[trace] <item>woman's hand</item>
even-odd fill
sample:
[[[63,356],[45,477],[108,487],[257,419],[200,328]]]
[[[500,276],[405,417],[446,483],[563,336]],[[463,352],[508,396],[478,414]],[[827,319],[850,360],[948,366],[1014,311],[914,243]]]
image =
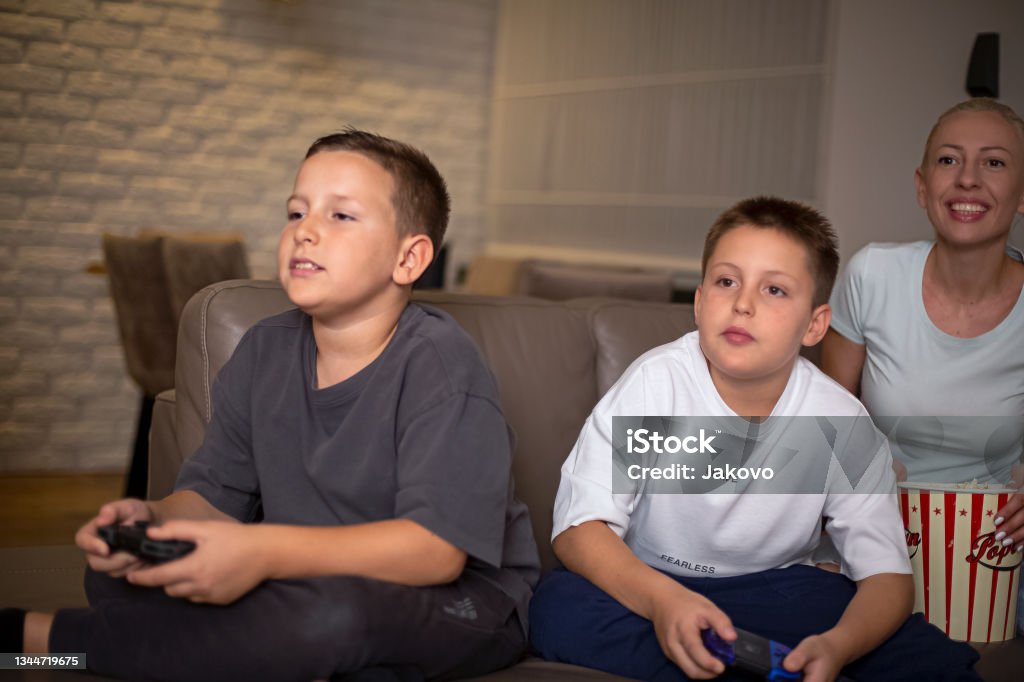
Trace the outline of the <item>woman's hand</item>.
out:
[[[998,510],[995,521],[996,534],[994,538],[1004,546],[1013,546],[1016,551],[1021,551],[1024,544],[1024,492],[1017,492],[1011,496],[1007,504]]]

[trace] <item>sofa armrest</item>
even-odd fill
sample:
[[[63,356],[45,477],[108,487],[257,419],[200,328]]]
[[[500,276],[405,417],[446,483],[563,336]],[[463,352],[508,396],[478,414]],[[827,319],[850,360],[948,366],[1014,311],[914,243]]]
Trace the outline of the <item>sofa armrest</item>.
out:
[[[174,388],[158,393],[155,400],[150,435],[150,448],[147,499],[161,499],[172,492],[182,460],[176,437],[176,394]]]

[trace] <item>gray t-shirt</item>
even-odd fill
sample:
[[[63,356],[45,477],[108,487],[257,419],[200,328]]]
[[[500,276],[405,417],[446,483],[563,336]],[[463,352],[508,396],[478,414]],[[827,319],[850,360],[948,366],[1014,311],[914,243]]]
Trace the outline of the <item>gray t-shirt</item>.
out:
[[[214,413],[203,444],[181,469],[176,489],[195,491],[224,513],[242,521],[252,521],[261,513],[267,523],[324,526],[356,524],[398,518],[411,519],[469,554],[466,568],[491,580],[516,601],[521,618],[540,571],[538,555],[525,505],[514,498],[511,476],[511,435],[501,410],[496,383],[474,342],[449,315],[436,309],[410,303],[401,316],[394,336],[379,357],[350,379],[320,390],[315,387],[317,349],[309,316],[295,309],[261,321],[246,333],[213,385]]]

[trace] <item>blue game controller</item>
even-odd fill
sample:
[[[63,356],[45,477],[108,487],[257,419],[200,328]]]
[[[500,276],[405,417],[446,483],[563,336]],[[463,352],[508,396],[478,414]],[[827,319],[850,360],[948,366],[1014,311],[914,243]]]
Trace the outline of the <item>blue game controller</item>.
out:
[[[779,643],[737,628],[738,639],[731,643],[721,638],[711,629],[703,630],[702,635],[703,643],[710,653],[728,666],[760,675],[766,680],[801,680],[804,676],[799,672],[789,672],[783,668],[782,662],[792,649]]]
[[[766,680],[803,680],[802,672],[790,672],[783,668],[783,661],[793,649],[780,643],[735,627],[738,637],[733,643],[723,639],[710,629],[702,631],[702,640],[708,651],[727,666],[759,675]],[[854,682],[848,678],[840,676],[836,682]]]

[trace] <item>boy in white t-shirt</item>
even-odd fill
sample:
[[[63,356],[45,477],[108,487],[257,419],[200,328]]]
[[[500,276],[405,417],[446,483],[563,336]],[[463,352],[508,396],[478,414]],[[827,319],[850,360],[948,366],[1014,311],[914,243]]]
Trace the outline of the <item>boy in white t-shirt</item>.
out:
[[[953,642],[918,615],[911,617],[913,589],[889,452],[883,440],[823,438],[820,457],[830,474],[816,494],[676,494],[624,493],[613,485],[613,440],[612,416],[737,415],[767,417],[766,430],[776,417],[821,417],[864,421],[868,414],[856,399],[799,355],[800,348],[818,343],[830,325],[829,297],[839,263],[834,233],[826,219],[810,207],[778,198],[746,199],[721,215],[707,235],[694,309],[698,330],[638,358],[594,409],[564,466],[554,509],[553,550],[568,570],[558,569],[542,581],[531,604],[531,644],[541,656],[641,679],[708,679],[723,673],[726,667],[703,646],[701,632],[709,628],[728,641],[736,638],[735,626],[795,647],[783,664],[813,682],[836,679],[840,672],[859,680],[979,680],[972,668],[978,656],[969,646]],[[843,575],[815,567],[812,558],[824,524],[842,559]],[[835,476],[838,460],[858,471],[856,477]]]

